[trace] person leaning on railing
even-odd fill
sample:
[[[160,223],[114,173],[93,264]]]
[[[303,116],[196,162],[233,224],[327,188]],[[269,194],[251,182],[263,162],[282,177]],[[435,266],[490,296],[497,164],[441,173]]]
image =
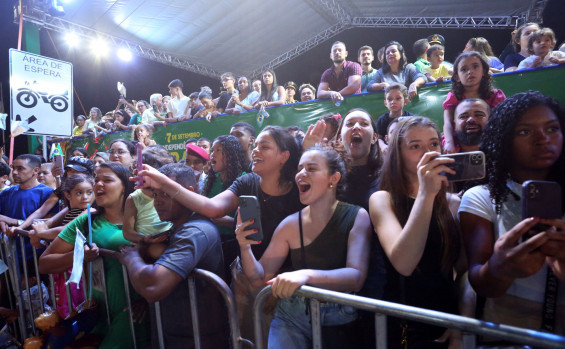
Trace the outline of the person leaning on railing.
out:
[[[256,233],[256,229],[247,229],[253,220],[242,222],[239,214],[235,231],[240,247],[243,270],[252,283],[258,287],[266,283],[272,285],[273,295],[279,299],[269,333],[268,348],[309,348],[311,341],[312,331],[308,300],[293,293],[302,285],[309,285],[344,292],[355,292],[360,290],[366,278],[368,265],[371,229],[369,217],[366,211],[361,207],[341,202],[336,199],[336,192],[344,188],[345,160],[332,148],[317,146],[308,150],[302,155],[295,180],[299,188],[301,203],[308,206],[284,219],[277,228],[270,243],[262,257],[257,261],[250,247],[260,243],[246,238],[250,235]],[[321,304],[322,325],[327,326],[346,324],[356,319],[357,313],[354,308],[333,304]],[[292,271],[276,275],[289,255],[292,260]]]

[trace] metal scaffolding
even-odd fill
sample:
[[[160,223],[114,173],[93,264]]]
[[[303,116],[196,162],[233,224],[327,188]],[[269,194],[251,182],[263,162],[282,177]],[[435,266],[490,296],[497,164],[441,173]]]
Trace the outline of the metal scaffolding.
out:
[[[510,27],[514,25],[512,17],[508,16],[492,16],[490,17],[354,17],[352,25],[355,27],[364,27],[395,28],[399,27],[406,28],[469,28],[492,29],[501,29]]]
[[[43,28],[63,33],[73,32],[78,36],[92,39],[97,38],[106,40],[117,48],[126,48],[137,55],[144,58],[181,69],[210,77],[217,78],[222,74],[210,67],[175,55],[171,53],[160,51],[147,47],[141,45],[137,43],[116,37],[51,15],[39,10],[25,11],[23,17],[25,21],[35,24]]]
[[[338,0],[305,0],[309,6],[331,23],[337,23],[274,58],[257,69],[247,72],[247,76],[253,77],[258,76],[267,69],[276,68],[324,42],[345,30],[356,27],[363,28],[450,28],[501,29],[514,27],[517,18],[527,21],[535,21],[540,22],[543,10],[547,4],[548,0],[535,0],[527,11],[519,16],[450,17],[355,17],[342,7]],[[106,39],[116,47],[124,47],[141,57],[192,72],[216,78],[221,74],[218,70],[200,63],[196,59],[179,56],[169,52],[165,52],[146,47],[134,42],[123,39],[53,16],[38,8],[24,8],[24,20],[31,22],[50,30],[67,33],[71,31],[82,37]]]

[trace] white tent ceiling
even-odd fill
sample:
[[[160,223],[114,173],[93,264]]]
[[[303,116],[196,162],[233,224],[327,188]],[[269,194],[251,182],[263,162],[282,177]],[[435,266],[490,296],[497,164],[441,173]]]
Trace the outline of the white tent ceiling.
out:
[[[456,27],[499,28],[513,25],[516,17],[528,18],[547,2],[538,0],[367,0],[122,0],[73,0],[63,4],[66,14],[60,18],[47,15],[36,5],[24,12],[25,19],[54,30],[63,31],[73,30],[84,36],[103,36],[111,39],[115,45],[131,47],[139,55],[168,64],[207,75],[215,75],[219,72],[229,71],[252,74],[265,66],[274,67],[315,46],[348,28],[361,26],[384,27]]]

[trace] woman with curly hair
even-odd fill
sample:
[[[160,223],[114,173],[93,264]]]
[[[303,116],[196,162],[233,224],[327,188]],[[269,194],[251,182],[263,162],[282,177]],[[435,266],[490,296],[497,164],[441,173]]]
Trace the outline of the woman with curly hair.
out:
[[[528,180],[557,181],[561,186],[561,196],[565,199],[565,168],[563,134],[565,123],[565,113],[554,99],[535,91],[530,91],[514,95],[502,102],[493,110],[483,134],[480,149],[486,154],[487,181],[486,185],[473,187],[464,194],[459,210],[460,221],[469,266],[469,281],[478,295],[487,297],[483,310],[483,318],[488,321],[533,329],[551,329],[562,336],[565,332],[565,223],[560,220],[550,220],[533,217],[522,219],[522,183]],[[544,314],[544,299],[549,291],[545,287],[551,283],[558,284],[556,295],[555,322],[550,324]],[[527,233],[540,223],[547,225],[547,229],[527,239]]]
[[[490,67],[484,56],[479,53],[474,51],[459,54],[453,66],[452,88],[443,103],[444,115],[444,149],[446,153],[454,153],[459,151],[459,146],[454,137],[454,110],[461,101],[468,98],[480,98],[486,101],[491,108],[494,108],[498,103],[506,98],[502,90],[492,88],[492,78],[489,71]]]

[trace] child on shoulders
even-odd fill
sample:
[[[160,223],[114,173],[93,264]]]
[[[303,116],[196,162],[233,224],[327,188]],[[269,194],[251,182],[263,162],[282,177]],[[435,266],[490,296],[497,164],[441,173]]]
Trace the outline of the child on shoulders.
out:
[[[444,113],[443,141],[444,145],[444,151],[447,153],[454,153],[458,151],[456,144],[454,133],[454,111],[458,104],[465,99],[470,98],[478,98],[482,99],[492,108],[506,98],[502,90],[496,89],[492,87],[492,78],[489,71],[490,67],[484,56],[475,51],[471,51],[460,54],[457,58],[454,64],[454,70],[452,78],[452,88],[443,103]]]

